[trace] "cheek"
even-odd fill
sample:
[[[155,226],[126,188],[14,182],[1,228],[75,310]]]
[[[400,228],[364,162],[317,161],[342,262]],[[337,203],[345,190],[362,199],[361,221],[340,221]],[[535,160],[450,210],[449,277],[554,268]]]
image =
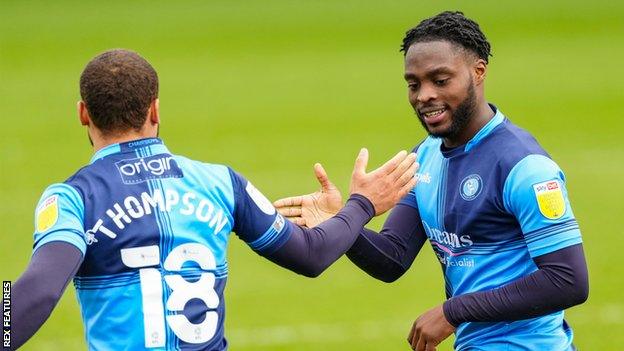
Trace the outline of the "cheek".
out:
[[[458,85],[454,85],[440,91],[439,95],[443,101],[445,101],[454,110],[464,100],[466,96],[466,92],[464,87],[456,86]]]
[[[417,104],[417,99],[418,95],[417,92],[412,90],[408,89],[407,95],[409,103],[414,106]]]

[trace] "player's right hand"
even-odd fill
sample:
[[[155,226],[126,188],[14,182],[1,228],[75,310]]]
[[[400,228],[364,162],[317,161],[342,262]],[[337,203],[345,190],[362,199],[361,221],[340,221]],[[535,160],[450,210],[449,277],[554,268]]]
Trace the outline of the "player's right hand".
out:
[[[376,215],[382,214],[390,209],[414,187],[417,181],[415,175],[419,165],[416,161],[416,154],[401,151],[383,165],[369,173],[365,172],[368,161],[368,149],[362,148],[356,160],[351,180],[350,190],[350,194],[359,194],[364,196],[370,200],[375,209]]]

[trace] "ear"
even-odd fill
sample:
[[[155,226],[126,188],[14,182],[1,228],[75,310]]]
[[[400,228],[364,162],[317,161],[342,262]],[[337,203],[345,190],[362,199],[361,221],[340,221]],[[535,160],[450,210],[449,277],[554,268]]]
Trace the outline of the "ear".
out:
[[[484,81],[486,77],[487,71],[487,63],[482,59],[478,59],[475,63],[473,67],[474,80],[476,85],[481,85]]]
[[[90,124],[90,117],[85,104],[84,101],[81,100],[77,102],[77,110],[79,118],[81,125],[85,126],[89,126]]]
[[[148,110],[148,120],[152,123],[150,124],[156,125],[160,124],[159,103],[159,99],[157,98],[152,101]]]

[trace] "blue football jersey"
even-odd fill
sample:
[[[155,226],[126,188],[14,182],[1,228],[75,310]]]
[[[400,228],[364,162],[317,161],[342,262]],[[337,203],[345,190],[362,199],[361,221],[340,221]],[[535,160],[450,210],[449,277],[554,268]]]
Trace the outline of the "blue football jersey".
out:
[[[417,174],[419,184],[400,202],[418,209],[422,228],[443,268],[447,297],[497,288],[538,270],[532,258],[581,243],[581,235],[568,199],[563,172],[530,134],[514,125],[492,105],[496,115],[464,146],[448,150],[442,148],[442,139],[429,137],[415,148],[420,168]],[[567,350],[572,342],[573,332],[563,320],[565,314],[561,311],[540,317],[518,321],[494,323],[473,322],[463,323],[456,329],[456,350]]]
[[[226,350],[227,346],[223,328],[225,315],[224,292],[228,272],[226,255],[228,241],[232,230],[260,255],[276,251],[289,237],[292,225],[278,214],[270,202],[249,182],[226,166],[202,163],[171,154],[159,138],[149,138],[105,147],[96,153],[89,164],[63,183],[50,186],[45,191],[36,209],[35,218],[34,250],[51,241],[63,241],[74,245],[82,251],[84,260],[74,279],[89,350]]]

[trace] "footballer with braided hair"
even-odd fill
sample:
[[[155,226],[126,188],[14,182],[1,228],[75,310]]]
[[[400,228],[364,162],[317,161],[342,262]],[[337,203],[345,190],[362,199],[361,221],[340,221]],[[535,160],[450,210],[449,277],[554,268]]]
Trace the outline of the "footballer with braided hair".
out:
[[[478,24],[461,13],[448,11],[424,20],[407,32],[400,49],[405,55],[405,74],[410,104],[429,135],[414,148],[420,165],[417,186],[392,209],[380,233],[364,228],[347,254],[350,260],[372,277],[387,282],[395,281],[408,270],[425,242],[429,242],[440,263],[445,281],[446,301],[420,315],[413,324],[407,340],[414,350],[435,350],[438,344],[455,332],[455,350],[552,350],[563,351],[574,350],[572,329],[564,319],[564,309],[584,302],[588,296],[588,276],[580,231],[569,202],[563,172],[529,133],[513,124],[498,107],[487,102],[483,92],[491,47]],[[303,219],[310,228],[318,223],[318,218],[306,218],[305,213],[330,213],[340,208],[340,204],[327,201],[332,192],[320,192],[299,201]],[[280,200],[278,209],[285,214],[289,210]]]

